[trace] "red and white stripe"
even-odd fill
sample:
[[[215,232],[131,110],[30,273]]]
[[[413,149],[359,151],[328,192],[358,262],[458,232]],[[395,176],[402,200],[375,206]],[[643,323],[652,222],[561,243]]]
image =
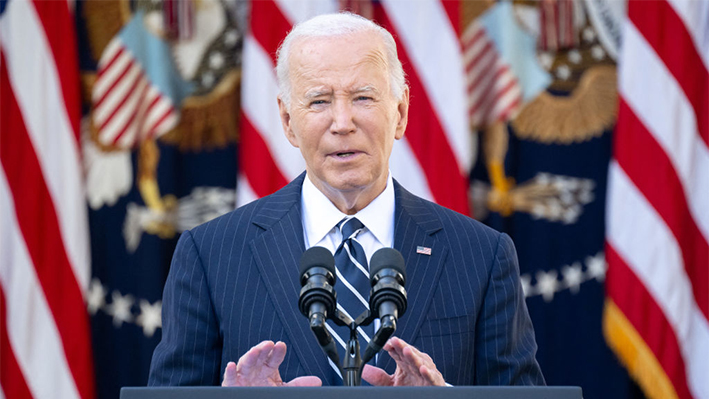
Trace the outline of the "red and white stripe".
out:
[[[60,1],[9,1],[0,19],[0,102],[3,108],[0,123],[0,266],[0,395],[9,398],[92,398],[94,394],[90,331],[83,295],[90,278],[90,266],[87,213],[83,190],[79,134],[80,100],[73,4]]]
[[[469,213],[467,197],[467,174],[473,160],[471,138],[467,125],[462,57],[458,36],[458,2],[443,2],[436,0],[411,2],[385,1],[374,4],[375,20],[394,34],[411,90],[411,104],[408,127],[404,139],[396,142],[390,162],[392,173],[402,184],[413,192],[463,213]],[[337,11],[338,1],[295,2],[283,0],[252,1],[251,30],[244,41],[242,92],[242,118],[238,191],[238,204],[243,204],[271,193],[284,185],[303,171],[305,166],[299,151],[291,146],[284,138],[276,101],[278,90],[274,70],[276,49],[294,23],[320,13]]]
[[[463,58],[466,75],[466,86],[468,98],[468,116],[472,125],[478,127],[486,126],[498,121],[504,121],[512,118],[522,103],[522,91],[518,81],[510,67],[502,58],[480,22],[476,22],[470,24],[462,36]]]
[[[610,168],[607,224],[608,294],[642,337],[667,375],[679,397],[709,398],[709,251],[709,73],[709,3],[689,0],[660,0],[649,2],[630,1],[628,8],[628,20],[624,27],[619,76],[620,107],[614,145],[614,158]]]
[[[574,26],[574,0],[542,0],[540,4],[540,26],[539,47],[545,51],[556,51],[576,46],[578,42],[578,38],[576,30]]]
[[[192,1],[172,0],[164,0],[162,5],[163,13],[163,24],[165,28],[165,32],[168,38],[178,40],[187,40],[191,39],[194,33],[194,5]]]
[[[120,37],[116,36],[109,42],[98,63],[97,78],[92,90],[93,112],[93,121],[98,130],[98,141],[104,145],[130,149],[140,142],[166,133],[177,123],[179,116],[171,100],[160,92],[156,86],[151,83],[142,66],[124,45]]]

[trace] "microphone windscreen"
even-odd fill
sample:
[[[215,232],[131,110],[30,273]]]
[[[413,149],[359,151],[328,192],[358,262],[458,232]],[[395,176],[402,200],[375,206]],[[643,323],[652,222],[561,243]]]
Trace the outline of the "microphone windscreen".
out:
[[[313,267],[321,267],[326,269],[334,275],[336,274],[334,255],[327,249],[323,247],[315,246],[305,251],[301,257],[300,262],[300,271],[299,275],[301,279],[306,271]]]
[[[405,262],[403,257],[399,251],[393,248],[384,247],[378,250],[374,253],[369,264],[370,268],[370,278],[376,275],[381,270],[385,268],[390,268],[394,269],[400,273],[405,277]]]

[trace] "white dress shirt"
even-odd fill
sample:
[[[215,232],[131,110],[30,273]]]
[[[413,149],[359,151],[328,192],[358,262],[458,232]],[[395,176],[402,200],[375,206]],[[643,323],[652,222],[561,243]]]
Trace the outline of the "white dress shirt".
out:
[[[357,236],[357,241],[363,246],[368,262],[375,251],[384,247],[392,247],[394,238],[394,221],[395,197],[391,173],[389,173],[385,190],[363,209],[354,215],[347,215],[343,213],[313,184],[308,175],[304,180],[301,199],[302,221],[306,249],[315,246],[321,246],[327,248],[334,254],[342,240],[341,232],[335,227],[343,218],[357,217],[365,227]]]

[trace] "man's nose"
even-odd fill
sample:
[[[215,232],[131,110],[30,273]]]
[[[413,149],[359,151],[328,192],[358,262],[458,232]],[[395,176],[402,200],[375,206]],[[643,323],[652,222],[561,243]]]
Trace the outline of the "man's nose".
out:
[[[355,131],[356,127],[354,121],[354,112],[352,104],[348,101],[344,100],[336,100],[331,108],[332,114],[332,122],[331,131],[336,134],[347,134]]]

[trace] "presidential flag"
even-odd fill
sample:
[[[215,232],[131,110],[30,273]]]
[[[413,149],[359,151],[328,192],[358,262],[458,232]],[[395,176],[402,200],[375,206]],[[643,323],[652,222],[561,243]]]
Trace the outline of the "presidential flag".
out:
[[[546,0],[537,2],[498,2],[478,18],[503,62],[507,63],[525,94],[523,103],[506,118],[492,118],[481,135],[480,161],[473,173],[472,188],[476,217],[511,236],[517,249],[522,282],[539,349],[536,355],[548,385],[581,385],[585,397],[626,399],[636,397],[637,389],[604,340],[601,322],[605,296],[604,289],[606,266],[604,250],[604,221],[607,172],[617,108],[615,41],[607,41],[624,11],[622,2]],[[501,84],[511,81],[501,74],[489,73]]]

